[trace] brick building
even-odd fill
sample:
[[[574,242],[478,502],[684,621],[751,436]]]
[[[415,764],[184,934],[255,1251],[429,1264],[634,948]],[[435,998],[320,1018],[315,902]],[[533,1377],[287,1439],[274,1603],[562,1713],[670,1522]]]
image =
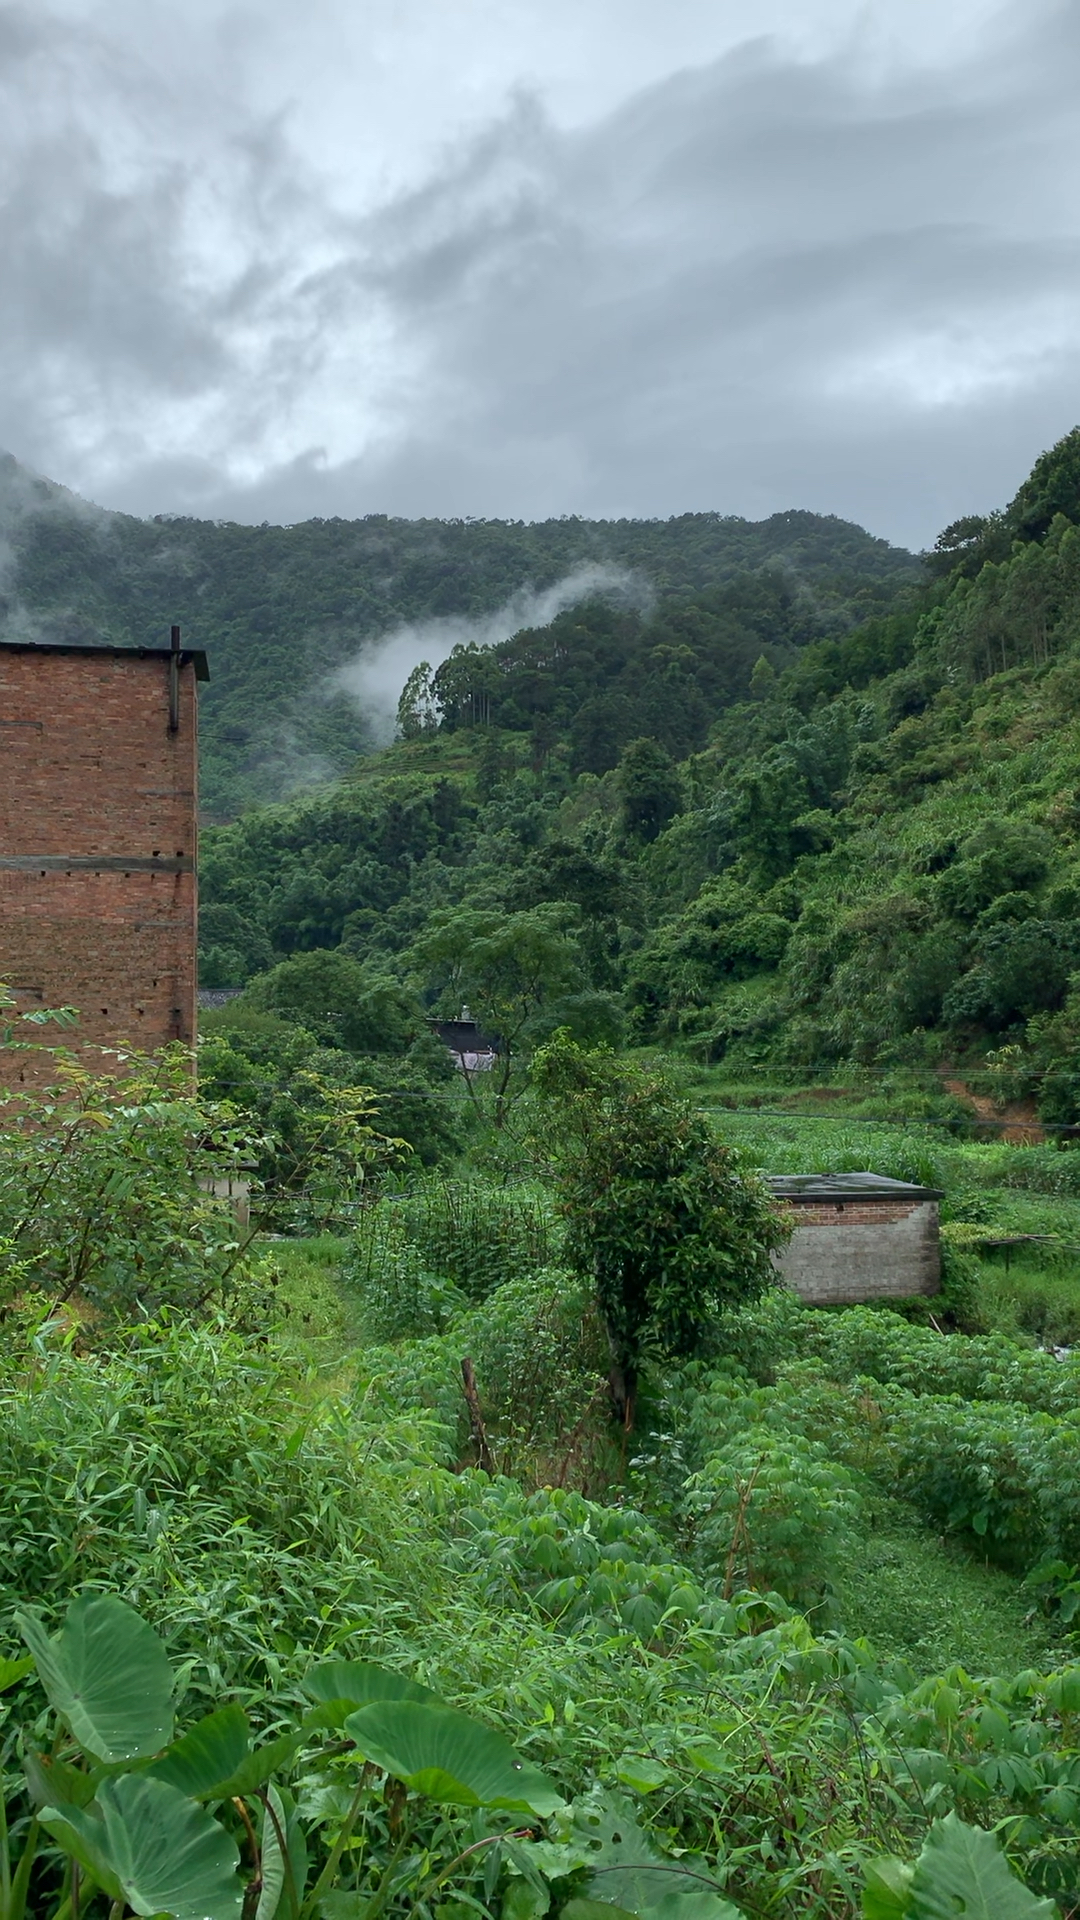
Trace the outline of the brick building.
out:
[[[64,1039],[93,1065],[107,1064],[100,1050],[131,1044],[149,1052],[171,1040],[194,1041],[196,975],[197,681],[209,678],[203,652],[181,649],[177,629],[170,649],[0,642],[0,975],[22,1010],[66,1004],[79,1009],[79,1025]],[[33,1054],[0,1054],[0,1080],[38,1078]]]
[[[782,1279],[809,1305],[856,1304],[884,1298],[936,1293],[940,1289],[939,1191],[865,1172],[858,1173],[772,1176],[768,1183],[775,1197],[794,1213],[794,1235],[775,1260]]]

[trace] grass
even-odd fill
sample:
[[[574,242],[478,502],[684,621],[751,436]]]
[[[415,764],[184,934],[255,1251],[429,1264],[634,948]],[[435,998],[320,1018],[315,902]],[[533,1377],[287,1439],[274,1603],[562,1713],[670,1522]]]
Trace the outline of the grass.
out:
[[[1036,1254],[1019,1259],[1012,1257],[1007,1266],[1002,1253],[980,1261],[984,1310],[991,1325],[1004,1331],[1032,1338],[1047,1347],[1080,1347],[1080,1256],[1074,1255],[1069,1264],[1050,1263]]]
[[[340,1284],[339,1276],[348,1241],[329,1234],[307,1239],[265,1239],[259,1243],[267,1277],[271,1279],[280,1316],[273,1338],[276,1347],[292,1355],[303,1367],[314,1366],[321,1371],[337,1370],[351,1349],[362,1341],[356,1301]]]
[[[834,1581],[831,1610],[834,1624],[842,1631],[869,1639],[880,1658],[902,1657],[918,1672],[937,1672],[957,1663],[973,1674],[1007,1673],[1025,1667],[1045,1668],[1064,1658],[1047,1617],[1041,1615],[1013,1577],[975,1559],[960,1543],[933,1534],[903,1502],[885,1500],[878,1494],[866,1529],[848,1532]]]

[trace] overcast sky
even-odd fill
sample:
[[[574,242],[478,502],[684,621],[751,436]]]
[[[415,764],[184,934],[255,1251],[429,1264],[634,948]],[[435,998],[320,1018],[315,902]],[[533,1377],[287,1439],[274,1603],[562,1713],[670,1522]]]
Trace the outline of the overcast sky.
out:
[[[916,547],[959,514],[1005,502],[1041,450],[1080,420],[1080,11],[1075,0],[1031,0],[1007,9],[968,0],[445,0],[39,0],[0,6],[0,447],[91,498],[124,509],[294,520],[314,514],[651,515],[710,508],[757,517],[791,505],[839,513]]]

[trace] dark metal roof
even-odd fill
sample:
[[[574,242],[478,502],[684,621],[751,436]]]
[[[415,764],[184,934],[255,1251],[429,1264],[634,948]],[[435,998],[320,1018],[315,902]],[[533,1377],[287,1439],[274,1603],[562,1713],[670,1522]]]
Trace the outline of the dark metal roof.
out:
[[[943,1197],[942,1191],[868,1172],[827,1173],[766,1176],[767,1184],[776,1197],[794,1204],[847,1200],[883,1200],[908,1199],[924,1201],[938,1200]]]
[[[499,1039],[483,1034],[476,1021],[449,1020],[443,1021],[435,1020],[429,1023],[441,1041],[453,1052],[500,1052]]]
[[[173,657],[171,647],[124,647],[75,641],[51,642],[0,638],[0,648],[12,651],[46,652],[127,658],[153,658],[168,661]],[[193,664],[197,681],[208,682],[210,677],[205,649],[180,648],[178,657],[181,665]]]

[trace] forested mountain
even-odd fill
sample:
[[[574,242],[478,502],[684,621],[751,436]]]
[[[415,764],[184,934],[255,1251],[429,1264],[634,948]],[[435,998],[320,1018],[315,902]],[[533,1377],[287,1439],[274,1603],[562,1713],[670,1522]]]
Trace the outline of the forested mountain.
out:
[[[816,640],[795,625],[774,642],[786,588],[767,572],[712,586],[691,605],[673,594],[649,620],[595,603],[493,649],[460,652],[402,704],[407,737],[333,789],[206,834],[203,880],[206,979],[232,985],[290,956],[327,948],[434,1007],[482,989],[486,940],[536,942],[534,1031],[555,1022],[685,1046],[738,1072],[772,1062],[819,1074],[849,1061],[927,1070],[947,1060],[993,1061],[1014,1087],[1036,1089],[1047,1117],[1072,1121],[1080,1112],[1080,593],[1080,429],[1043,458],[1006,512],[946,530],[919,587],[839,636]],[[757,632],[750,698],[741,697],[729,650],[700,641],[705,605]]]
[[[482,618],[600,564],[619,584],[596,661],[575,660],[574,701],[615,699],[613,713],[582,720],[583,737],[607,726],[622,741],[642,729],[657,674],[701,680],[673,751],[696,749],[721,706],[746,692],[750,670],[762,652],[782,664],[807,641],[844,631],[920,575],[915,557],[842,520],[794,511],[758,523],[704,512],[657,522],[557,520],[534,524],[495,521],[315,520],[290,527],[246,526],[171,517],[144,520],[96,509],[0,456],[0,632],[137,644],[166,638],[170,622],[180,622],[186,642],[209,650],[212,677],[201,707],[203,803],[210,817],[230,817],[242,808],[346,771],[374,739],[364,707],[332,685],[334,672],[402,625]],[[615,663],[632,655],[637,665],[619,685]],[[672,657],[648,663],[657,648],[674,649]],[[583,764],[592,764],[597,751],[582,744]]]

